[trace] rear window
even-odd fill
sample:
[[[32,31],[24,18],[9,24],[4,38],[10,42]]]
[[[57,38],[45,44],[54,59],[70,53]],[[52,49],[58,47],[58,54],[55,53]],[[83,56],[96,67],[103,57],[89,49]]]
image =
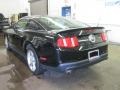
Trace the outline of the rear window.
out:
[[[74,20],[71,20],[59,17],[39,17],[41,18],[36,18],[36,19],[45,29],[49,30],[53,30],[66,29],[79,28],[89,27],[88,26],[88,25],[81,22],[78,22]]]

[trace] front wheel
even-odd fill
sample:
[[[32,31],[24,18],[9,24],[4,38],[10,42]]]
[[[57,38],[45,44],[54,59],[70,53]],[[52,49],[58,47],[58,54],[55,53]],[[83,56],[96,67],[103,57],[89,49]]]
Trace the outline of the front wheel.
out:
[[[43,70],[41,66],[37,55],[35,50],[32,46],[32,45],[29,44],[29,46],[28,44],[26,50],[27,48],[27,63],[29,68],[32,72],[32,73],[36,75],[44,73],[43,72]]]
[[[10,50],[9,41],[7,36],[5,36],[5,45],[7,50]]]

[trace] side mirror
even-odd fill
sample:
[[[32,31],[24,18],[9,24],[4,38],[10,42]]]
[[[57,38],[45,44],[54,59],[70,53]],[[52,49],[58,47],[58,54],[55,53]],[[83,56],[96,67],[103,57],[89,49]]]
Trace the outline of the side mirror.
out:
[[[16,30],[20,28],[20,26],[16,24],[11,27],[15,30]]]

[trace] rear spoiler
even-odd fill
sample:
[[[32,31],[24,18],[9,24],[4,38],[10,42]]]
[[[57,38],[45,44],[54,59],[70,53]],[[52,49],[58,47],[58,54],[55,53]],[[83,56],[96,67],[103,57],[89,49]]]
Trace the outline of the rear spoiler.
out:
[[[87,27],[85,28],[79,28],[71,29],[67,29],[62,31],[58,31],[57,34],[63,33],[64,32],[65,33],[69,31],[70,32],[81,30],[86,30],[97,29],[95,30],[100,29],[104,29],[104,27]]]

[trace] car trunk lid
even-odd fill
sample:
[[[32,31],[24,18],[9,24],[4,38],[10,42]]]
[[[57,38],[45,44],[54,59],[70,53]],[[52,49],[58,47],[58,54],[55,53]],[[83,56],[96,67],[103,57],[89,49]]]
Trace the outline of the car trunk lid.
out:
[[[57,32],[58,38],[75,37],[73,36],[77,37],[79,45],[80,46],[78,46],[71,48],[67,47],[69,48],[63,47],[60,49],[69,50],[83,50],[93,48],[98,46],[98,43],[100,46],[100,43],[104,43],[106,40],[105,41],[106,37],[104,37],[103,30],[105,28],[101,27],[86,27],[88,28],[84,28],[72,29],[68,30],[60,31]]]

